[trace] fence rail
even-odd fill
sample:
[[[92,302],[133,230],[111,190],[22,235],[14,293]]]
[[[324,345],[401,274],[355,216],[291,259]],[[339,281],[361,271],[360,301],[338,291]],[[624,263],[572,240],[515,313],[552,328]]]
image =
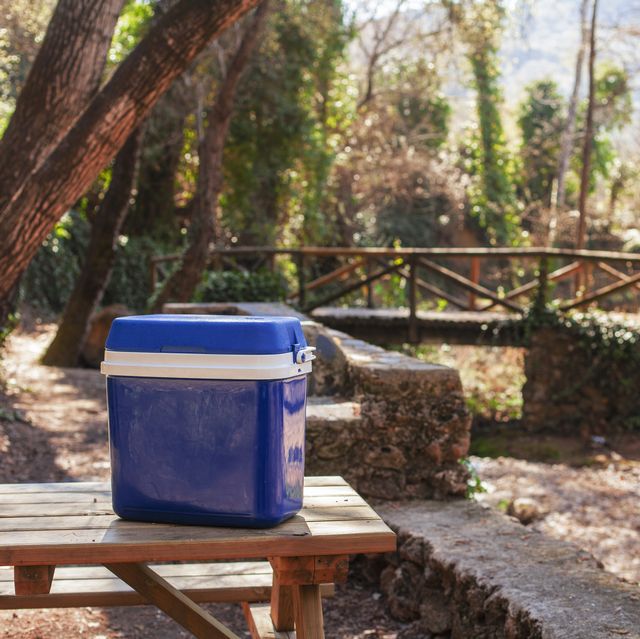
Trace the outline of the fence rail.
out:
[[[640,254],[620,252],[545,248],[396,248],[311,247],[289,248],[262,247],[238,247],[212,250],[211,265],[216,268],[250,271],[263,267],[273,268],[276,256],[288,256],[296,264],[298,288],[288,299],[306,312],[332,303],[359,290],[364,290],[368,307],[376,303],[372,284],[388,280],[393,275],[399,276],[404,285],[411,326],[424,296],[443,300],[458,309],[479,312],[488,311],[500,307],[510,313],[522,313],[541,288],[547,293],[550,283],[568,282],[548,293],[564,311],[604,302],[606,298],[615,304],[616,296],[631,289],[636,294],[640,289]],[[152,258],[152,280],[154,287],[165,275],[165,266],[180,259],[180,254],[173,254]],[[637,300],[627,296],[623,303],[637,311]]]

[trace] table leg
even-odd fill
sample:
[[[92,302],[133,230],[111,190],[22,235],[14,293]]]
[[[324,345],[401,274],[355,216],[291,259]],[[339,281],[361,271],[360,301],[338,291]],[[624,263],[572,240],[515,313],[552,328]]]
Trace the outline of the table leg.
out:
[[[277,571],[274,570],[271,599],[271,618],[275,629],[279,631],[287,631],[294,630],[295,619],[294,610],[294,586],[282,584],[282,580]]]
[[[154,604],[199,639],[240,639],[237,635],[229,630],[214,617],[152,570],[146,564],[138,563],[117,563],[115,564],[104,564],[107,568],[149,601]]]
[[[322,606],[319,584],[312,585],[300,585],[296,586],[294,592],[296,636],[297,639],[325,639]]]
[[[16,595],[30,595],[49,594],[55,570],[55,565],[32,565],[30,566],[14,566],[14,586]]]

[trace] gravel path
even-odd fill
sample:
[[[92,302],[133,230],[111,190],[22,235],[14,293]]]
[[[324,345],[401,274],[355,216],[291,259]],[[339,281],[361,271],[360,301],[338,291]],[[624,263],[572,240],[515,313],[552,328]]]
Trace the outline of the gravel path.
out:
[[[478,495],[477,499],[518,516],[525,523],[532,519],[530,525],[557,539],[568,540],[591,552],[607,570],[632,582],[640,583],[640,462],[625,459],[614,453],[597,456],[603,466],[574,468],[563,464],[547,464],[502,457],[496,459],[473,457],[472,461],[487,491]]]

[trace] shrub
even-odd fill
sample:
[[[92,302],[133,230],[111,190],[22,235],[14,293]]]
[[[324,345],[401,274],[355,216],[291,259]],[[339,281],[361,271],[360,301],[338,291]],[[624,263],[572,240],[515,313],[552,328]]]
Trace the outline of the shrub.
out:
[[[286,281],[281,274],[266,270],[252,272],[222,271],[211,271],[206,273],[201,284],[195,294],[195,302],[252,302],[283,301],[287,295]]]

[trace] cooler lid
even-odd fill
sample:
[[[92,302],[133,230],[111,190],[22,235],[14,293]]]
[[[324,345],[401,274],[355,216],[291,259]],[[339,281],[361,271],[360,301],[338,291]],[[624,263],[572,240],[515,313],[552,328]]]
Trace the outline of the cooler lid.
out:
[[[180,315],[161,314],[151,315],[119,317],[113,321],[106,343],[107,351],[116,351],[152,353],[181,353],[235,355],[260,355],[292,353],[296,356],[299,350],[307,346],[300,322],[297,318],[289,317],[228,316],[224,315]]]

